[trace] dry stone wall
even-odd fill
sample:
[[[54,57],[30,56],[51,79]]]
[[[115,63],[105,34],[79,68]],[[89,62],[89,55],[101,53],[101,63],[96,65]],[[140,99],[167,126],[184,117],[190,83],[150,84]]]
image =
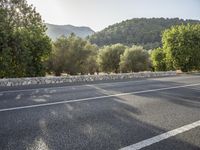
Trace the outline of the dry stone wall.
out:
[[[97,81],[116,80],[124,80],[129,79],[146,78],[161,77],[170,76],[175,76],[177,72],[173,71],[169,71],[167,72],[149,72],[131,73],[114,74],[104,75],[86,75],[72,76],[54,77],[43,77],[25,78],[14,78],[4,79],[0,79],[0,87],[20,86],[29,85],[46,84],[50,84],[69,83],[80,83],[78,82],[84,83]]]

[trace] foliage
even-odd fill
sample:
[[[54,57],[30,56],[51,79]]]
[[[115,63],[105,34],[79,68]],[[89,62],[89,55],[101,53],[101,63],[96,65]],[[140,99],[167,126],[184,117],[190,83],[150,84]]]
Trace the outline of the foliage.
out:
[[[163,44],[163,48],[165,49],[166,53],[166,59],[170,62],[172,63],[173,67],[177,69],[181,69],[183,71],[188,71],[200,69],[200,24],[195,25],[191,25],[190,24],[186,25],[174,26],[164,32],[162,40]]]
[[[115,72],[115,73],[119,72],[119,65],[121,53],[122,55],[123,53],[126,48],[127,47],[121,44],[114,44],[116,45],[106,46],[105,46],[99,50],[98,58],[98,62],[100,70],[106,72]]]
[[[134,46],[130,48],[128,48],[126,49],[123,55],[121,55],[120,68],[121,71],[124,72],[135,72],[144,71],[149,69],[150,62],[149,59],[149,55],[147,51],[145,50],[140,46]]]
[[[154,49],[151,53],[151,58],[153,67],[155,71],[166,71],[167,69],[166,59],[166,55],[163,49],[159,47],[159,48]]]
[[[53,52],[49,59],[48,64],[49,71],[53,71],[56,75],[61,75],[61,73],[67,73],[71,75],[73,75],[81,73],[81,74],[92,73],[96,72],[97,65],[96,62],[97,48],[95,45],[91,45],[89,42],[77,37],[73,34],[72,34],[68,37],[64,37],[64,36],[58,39],[54,42],[53,48]]]
[[[134,18],[136,19],[127,20],[110,26],[101,31],[96,33],[88,38],[93,43],[97,44],[99,46],[109,45],[119,43],[121,43],[128,46],[132,46],[133,44],[137,45],[141,45],[146,49],[153,49],[161,46],[161,34],[165,29],[170,27],[173,25],[177,25],[190,23],[194,24],[195,23],[199,23],[199,21],[191,20],[184,20],[176,18],[172,19],[156,18],[146,19],[148,18]]]
[[[43,23],[39,14],[35,10],[32,6],[29,6],[25,0],[19,0],[21,1],[13,0],[1,0],[0,3],[0,78],[5,77],[16,77],[37,76],[41,76],[45,75],[45,70],[43,62],[47,57],[51,50],[51,45],[50,40],[45,34],[46,29]]]

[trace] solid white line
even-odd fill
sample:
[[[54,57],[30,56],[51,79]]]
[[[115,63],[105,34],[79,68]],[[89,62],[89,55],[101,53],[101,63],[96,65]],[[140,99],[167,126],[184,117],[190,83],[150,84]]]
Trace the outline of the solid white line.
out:
[[[133,92],[125,93],[116,94],[103,96],[93,97],[78,99],[72,100],[68,100],[56,102],[46,103],[33,105],[25,106],[16,107],[10,108],[0,109],[0,112],[10,111],[23,109],[39,107],[55,105],[68,103],[79,102],[93,100],[101,99],[106,98],[116,97],[128,95],[134,94],[138,94],[151,92],[167,90],[176,89],[186,87],[196,86],[200,85],[200,83],[196,83],[198,84],[193,84],[178,86],[163,88],[147,90]]]
[[[67,87],[81,87],[85,86],[88,87],[86,86],[97,85],[107,85],[105,84],[113,85],[121,83],[128,83],[132,82],[136,83],[140,82],[149,81],[151,80],[142,80],[136,81],[132,80],[134,81],[125,81],[113,82],[107,83],[109,82],[105,83],[100,83],[92,84],[76,85],[61,86],[53,87],[45,87],[29,89],[17,90],[16,90],[0,91],[0,94],[3,93],[1,94],[6,93],[12,93],[23,92],[27,92],[39,90],[44,90],[59,89],[63,89]]]
[[[187,125],[181,127],[167,132],[153,137],[142,141],[132,145],[119,149],[121,150],[139,150],[145,147],[147,147],[151,145],[159,142],[169,138],[177,135],[195,128],[200,126],[200,120],[198,121],[197,121]]]
[[[149,81],[147,82],[153,81],[151,82],[156,81],[164,81],[159,79],[163,79],[169,78],[173,79],[171,78],[180,79],[196,78],[200,78],[200,76],[187,77],[179,76],[173,76],[171,77],[155,78],[149,78],[146,80],[142,79],[138,81],[134,80],[130,81],[124,81],[114,82],[114,79],[113,82],[101,83],[92,84],[76,85],[61,86],[53,87],[48,87],[36,88],[28,89],[18,90],[14,90],[0,91],[0,94],[9,93],[25,92],[27,92],[39,90],[44,90],[59,89],[63,89],[67,87],[80,87],[84,86],[97,85],[105,85],[110,84],[108,85],[113,85],[121,83],[128,83],[132,82],[135,83],[144,82]],[[149,80],[150,79],[152,80]]]

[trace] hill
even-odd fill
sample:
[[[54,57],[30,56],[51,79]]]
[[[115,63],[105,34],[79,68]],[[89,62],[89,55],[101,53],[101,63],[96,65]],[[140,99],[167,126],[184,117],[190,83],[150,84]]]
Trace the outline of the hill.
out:
[[[72,33],[73,33],[82,38],[84,38],[95,33],[91,28],[87,27],[78,27],[70,25],[60,25],[46,24],[47,28],[47,31],[46,32],[49,37],[54,40],[63,35],[67,36],[71,34]]]
[[[190,23],[200,23],[200,21],[194,20],[186,20],[175,18],[171,19],[157,18],[149,18],[151,19],[143,18],[134,18],[136,19],[127,20],[110,26],[101,31],[96,33],[89,37],[90,42],[93,43],[97,44],[99,46],[120,43],[127,45],[134,45],[132,44],[140,45],[144,46],[144,48],[149,49],[156,48],[154,47],[159,47],[161,44],[161,37],[162,31],[169,27],[173,25],[185,24]]]

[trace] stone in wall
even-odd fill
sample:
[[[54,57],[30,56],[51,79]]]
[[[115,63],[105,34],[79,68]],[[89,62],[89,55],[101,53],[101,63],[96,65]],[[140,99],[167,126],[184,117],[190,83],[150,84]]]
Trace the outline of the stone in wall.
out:
[[[113,74],[107,75],[109,74],[103,75],[85,75],[75,76],[57,77],[43,77],[25,78],[16,78],[4,79],[0,79],[0,87],[23,86],[26,85],[47,84],[51,84],[68,83],[77,83],[81,82],[85,83],[89,82],[100,81],[105,80],[103,81],[110,80],[122,80],[129,79],[146,78],[159,77],[170,76],[174,76],[176,75],[176,71],[169,71],[167,72],[148,72],[130,73]]]

